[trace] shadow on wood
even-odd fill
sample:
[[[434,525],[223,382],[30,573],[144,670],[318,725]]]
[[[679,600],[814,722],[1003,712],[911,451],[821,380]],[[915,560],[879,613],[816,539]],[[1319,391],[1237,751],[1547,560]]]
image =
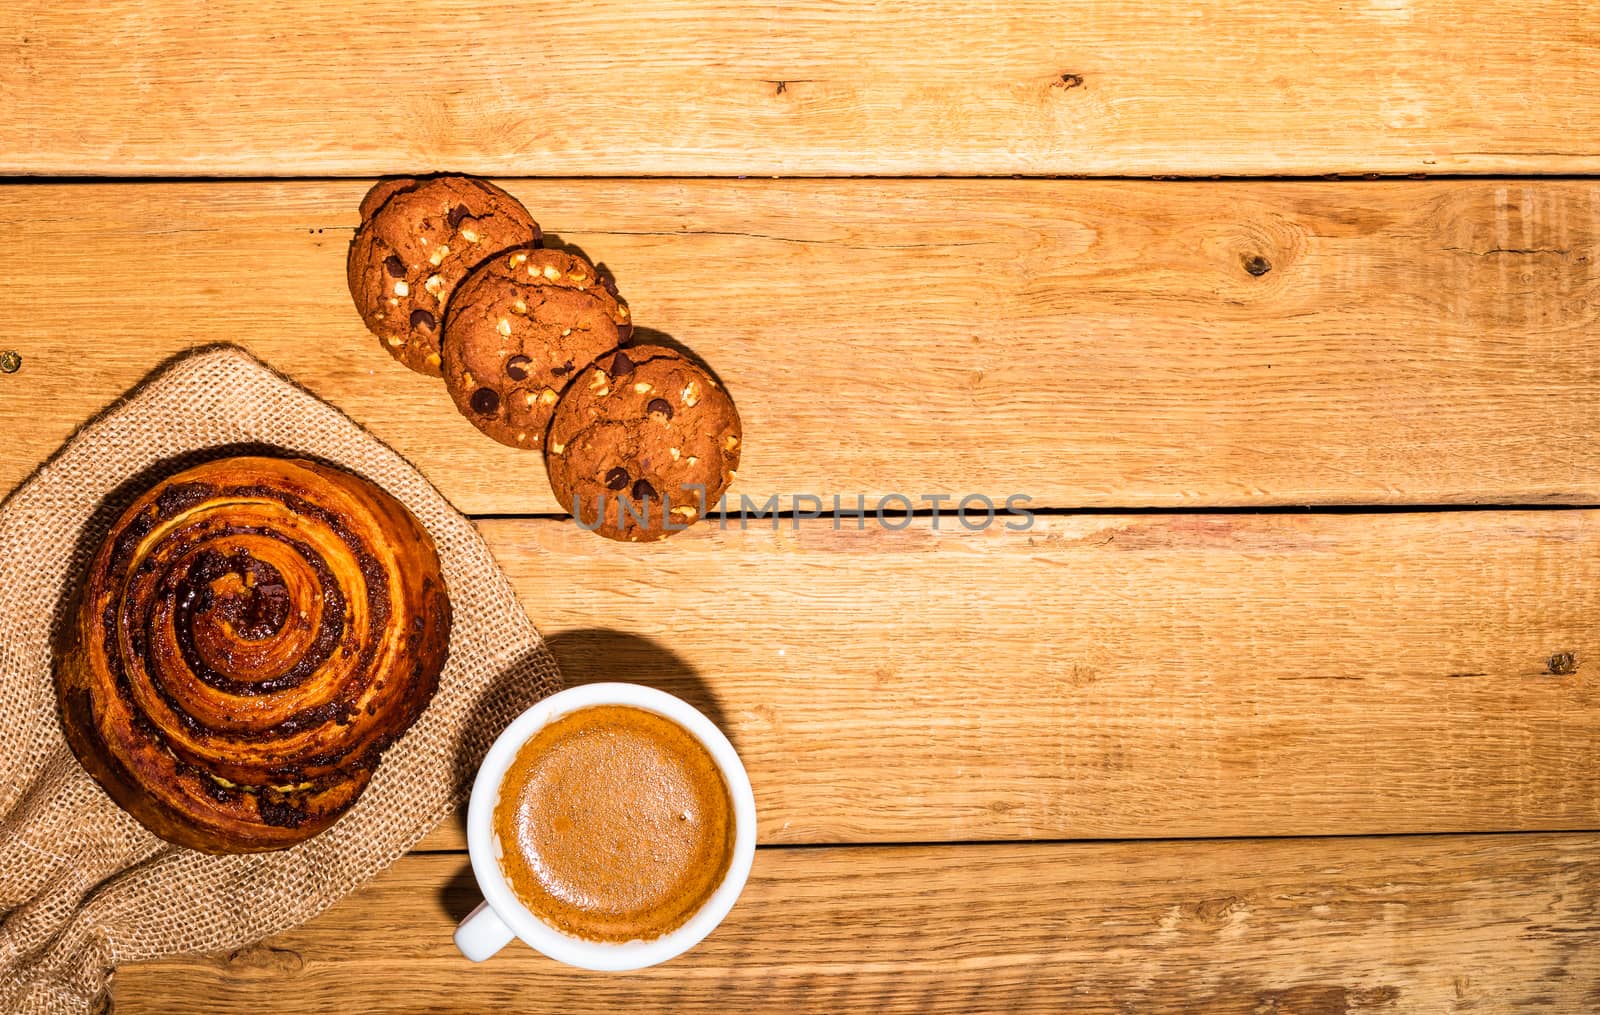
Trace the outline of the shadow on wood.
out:
[[[469,915],[483,899],[470,865],[466,857],[461,855],[459,866],[450,877],[441,881],[436,889],[439,906],[447,915],[452,923],[458,923]]]
[[[555,658],[568,687],[613,681],[643,684],[679,697],[701,711],[739,747],[715,694],[686,661],[664,645],[644,636],[611,629],[579,629],[561,632],[547,639],[545,646]],[[536,703],[525,675],[533,669],[535,654],[517,661],[485,692],[479,708],[492,714],[512,714]],[[455,775],[464,792],[469,791],[480,760],[502,729],[478,727],[482,724],[469,723],[455,759]],[[466,809],[462,807],[451,818],[461,835],[465,835]],[[526,703],[501,701],[505,695],[522,695]]]

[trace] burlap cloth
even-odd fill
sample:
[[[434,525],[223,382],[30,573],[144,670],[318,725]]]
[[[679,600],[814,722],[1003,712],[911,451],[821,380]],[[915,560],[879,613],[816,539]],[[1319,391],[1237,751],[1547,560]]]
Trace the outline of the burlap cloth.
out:
[[[554,661],[476,531],[413,467],[346,417],[235,348],[213,348],[177,360],[81,431],[0,507],[0,1012],[77,1013],[102,1007],[114,965],[188,951],[238,948],[311,918],[389,865],[458,805],[484,750],[510,718],[560,684]],[[166,844],[118,808],[83,771],[62,740],[53,688],[51,646],[66,594],[121,509],[154,479],[227,450],[260,452],[263,446],[339,464],[378,483],[410,508],[437,541],[454,609],[450,654],[436,697],[420,721],[390,750],[358,804],[328,831],[288,851],[246,856],[209,856]]]

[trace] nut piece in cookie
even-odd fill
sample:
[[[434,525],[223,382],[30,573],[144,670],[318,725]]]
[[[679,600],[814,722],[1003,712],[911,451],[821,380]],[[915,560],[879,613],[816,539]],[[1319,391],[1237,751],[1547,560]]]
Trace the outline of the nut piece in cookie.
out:
[[[557,406],[546,443],[546,464],[554,495],[582,526],[613,539],[632,541],[661,539],[692,524],[715,506],[731,482],[743,448],[739,415],[729,395],[703,368],[672,348],[650,345],[622,349],[603,356],[576,376]]]
[[[539,283],[586,292],[601,300],[617,328],[621,345],[631,341],[633,327],[630,309],[620,296],[613,280],[580,255],[561,250],[527,247],[506,251],[493,265],[502,277],[526,283]],[[486,270],[491,266],[486,264],[481,270]]]
[[[542,237],[538,224],[515,198],[487,181],[461,176],[440,176],[415,179],[381,179],[362,202],[363,219],[349,247],[346,275],[352,297],[367,326],[396,359],[417,372],[433,376],[441,375],[440,336],[447,303],[457,285],[472,269],[510,247],[536,246]]]
[[[520,252],[497,257],[477,270],[458,287],[446,318],[442,351],[445,383],[459,411],[485,434],[510,447],[540,449],[559,398],[584,366],[622,341],[615,321],[617,305],[600,286],[560,286],[541,273],[531,276],[523,269],[528,259]],[[569,265],[593,282],[592,268]],[[568,258],[566,253],[535,251]]]

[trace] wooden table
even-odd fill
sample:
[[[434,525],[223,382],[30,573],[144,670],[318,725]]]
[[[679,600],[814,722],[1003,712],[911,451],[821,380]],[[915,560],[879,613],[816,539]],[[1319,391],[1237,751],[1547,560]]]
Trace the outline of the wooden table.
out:
[[[762,845],[747,892],[725,925],[691,955],[636,976],[580,974],[516,946],[482,968],[457,957],[449,930],[475,900],[456,821],[326,915],[255,948],[121,969],[117,1012],[552,1011],[661,1010],[1342,1013],[1600,1010],[1600,692],[1600,181],[1600,9],[1585,0],[1275,0],[839,3],[421,1],[396,8],[277,0],[16,2],[0,14],[0,171],[18,176],[0,187],[6,348],[22,354],[21,371],[0,377],[0,491],[16,485],[83,420],[173,353],[202,342],[236,341],[339,406],[411,459],[482,530],[573,683],[616,677],[654,682],[708,709],[737,743],[757,788]],[[1033,529],[966,531],[945,510],[896,530],[782,516],[776,529],[699,527],[658,547],[614,546],[561,520],[537,458],[489,443],[456,414],[438,386],[385,357],[349,306],[342,266],[359,198],[375,175],[434,168],[495,175],[555,234],[613,269],[643,326],[688,343],[717,367],[743,410],[748,447],[735,492],[792,509],[794,494],[1030,495]]]

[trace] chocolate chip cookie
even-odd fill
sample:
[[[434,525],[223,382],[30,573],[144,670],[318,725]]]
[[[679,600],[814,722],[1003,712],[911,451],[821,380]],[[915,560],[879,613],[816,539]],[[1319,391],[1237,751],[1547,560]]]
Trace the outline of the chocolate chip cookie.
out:
[[[540,449],[560,395],[584,366],[622,342],[615,320],[617,304],[601,286],[560,285],[541,272],[530,276],[525,268],[533,254],[554,254],[570,261],[572,256],[557,252],[519,251],[509,256],[499,256],[473,273],[456,289],[445,322],[443,344],[444,380],[459,411],[485,434],[510,447]],[[563,265],[563,279],[584,272],[592,284],[594,271],[584,263]]]
[[[432,376],[441,375],[440,334],[446,306],[456,286],[474,268],[509,247],[536,246],[542,237],[538,224],[515,198],[488,182],[460,175],[379,181],[362,203],[363,221],[351,243],[347,261],[347,279],[353,299],[366,324],[395,358],[415,371]]]
[[[547,469],[555,497],[586,527],[614,539],[632,541],[659,539],[686,527],[716,505],[732,479],[740,458],[742,433],[738,413],[729,395],[704,369],[673,349],[647,344],[610,353],[579,373],[558,403],[547,440]]]

